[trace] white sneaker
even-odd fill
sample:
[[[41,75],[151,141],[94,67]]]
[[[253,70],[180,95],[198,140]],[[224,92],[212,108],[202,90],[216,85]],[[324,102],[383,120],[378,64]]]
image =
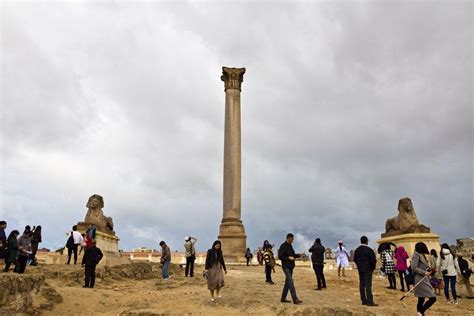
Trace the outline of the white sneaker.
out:
[[[455,300],[455,302],[454,300],[452,304],[458,305],[458,300]]]
[[[210,302],[215,302],[215,299],[213,298],[209,299],[212,301]]]
[[[220,294],[216,297],[221,298],[222,298],[222,294],[221,296]]]

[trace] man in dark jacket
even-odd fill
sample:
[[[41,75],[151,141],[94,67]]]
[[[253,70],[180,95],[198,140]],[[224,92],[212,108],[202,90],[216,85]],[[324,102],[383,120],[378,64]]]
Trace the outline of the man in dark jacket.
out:
[[[85,264],[85,284],[84,288],[93,288],[95,284],[95,270],[97,265],[103,257],[103,253],[101,252],[100,248],[96,247],[96,243],[97,242],[93,241],[91,247],[86,248],[83,258],[82,263],[83,267]]]
[[[316,238],[315,242],[311,248],[308,251],[312,253],[311,257],[313,268],[315,272],[317,280],[317,286],[316,290],[321,290],[322,288],[326,288],[326,283],[323,271],[324,267],[324,257],[325,249],[321,244],[320,238]]]
[[[368,245],[368,239],[365,235],[360,238],[361,244],[355,251],[354,256],[354,262],[356,263],[359,275],[359,283],[360,294],[362,305],[373,306],[379,306],[373,302],[372,287],[372,274],[375,269],[376,263],[376,257],[374,252]]]
[[[285,275],[285,282],[281,298],[281,302],[286,303],[291,301],[286,299],[289,289],[294,304],[299,304],[303,302],[297,298],[297,296],[292,277],[294,266],[295,268],[295,259],[301,257],[301,254],[296,254],[292,246],[294,238],[293,234],[289,233],[286,238],[286,240],[280,247],[278,251],[278,256],[281,261],[283,271]]]

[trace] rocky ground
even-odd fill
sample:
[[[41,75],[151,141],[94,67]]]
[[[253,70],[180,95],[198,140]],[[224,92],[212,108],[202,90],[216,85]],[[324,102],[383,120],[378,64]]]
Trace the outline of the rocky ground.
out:
[[[178,315],[192,314],[213,315],[237,315],[244,314],[279,315],[416,315],[416,298],[411,296],[400,302],[401,292],[386,289],[387,280],[374,277],[374,295],[379,307],[367,307],[360,305],[358,290],[357,271],[347,271],[347,278],[338,278],[335,271],[326,271],[328,289],[323,291],[315,291],[315,278],[312,269],[299,266],[295,271],[295,283],[299,297],[304,301],[302,305],[284,304],[279,302],[284,276],[279,268],[274,276],[275,285],[266,285],[262,267],[231,266],[225,280],[226,285],[222,292],[222,298],[215,303],[210,302],[205,280],[201,277],[202,267],[197,267],[196,278],[184,278],[182,269],[178,266],[171,266],[171,280],[165,282],[159,278],[160,270],[158,265],[141,263],[110,268],[99,268],[96,289],[82,289],[83,269],[78,266],[53,265],[28,268],[27,274],[20,276],[12,274],[0,274],[0,314],[4,315],[13,314],[72,315]],[[439,300],[430,311],[428,315],[474,315],[474,300],[461,300],[460,305],[447,305],[440,296]]]

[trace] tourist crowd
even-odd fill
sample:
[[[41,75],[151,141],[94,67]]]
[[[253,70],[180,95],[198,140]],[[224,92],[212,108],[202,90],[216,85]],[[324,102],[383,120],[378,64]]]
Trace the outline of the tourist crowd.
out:
[[[4,272],[8,272],[13,264],[14,266],[13,271],[20,274],[25,272],[27,265],[37,266],[36,256],[39,245],[42,241],[41,226],[33,226],[33,228],[29,225],[26,226],[22,234],[17,230],[12,230],[7,238],[6,229],[8,224],[4,221],[0,221],[0,259],[5,259],[5,265]]]
[[[458,296],[456,285],[460,284],[466,287],[466,298],[474,299],[469,279],[473,271],[468,262],[453,249],[446,244],[442,245],[439,253],[434,249],[429,250],[425,243],[417,242],[409,264],[410,256],[402,245],[397,247],[394,243],[382,243],[377,250],[380,256],[380,273],[387,277],[389,290],[397,290],[396,274],[398,274],[401,292],[409,291],[402,298],[411,292],[418,298],[417,309],[418,315],[423,315],[436,301],[443,289],[447,304],[458,304]],[[13,264],[15,273],[24,273],[27,265],[37,265],[36,255],[41,238],[41,226],[26,226],[22,234],[17,230],[11,231],[7,238],[6,231],[7,223],[0,220],[0,258],[5,260],[4,272],[8,272]],[[104,256],[96,244],[96,229],[92,223],[84,234],[79,233],[76,225],[67,235],[66,247],[68,252],[67,265],[74,256],[74,264],[77,263],[78,251],[84,251],[82,264],[85,268],[84,287],[93,288],[95,284],[95,268]],[[353,260],[358,270],[360,298],[363,305],[370,306],[378,306],[374,301],[372,291],[372,280],[377,262],[375,251],[368,246],[369,239],[363,235],[360,239],[361,244],[353,253]],[[221,290],[225,283],[224,276],[227,272],[221,241],[216,240],[207,252],[203,277],[207,278],[207,286],[210,293],[212,302],[221,297]],[[286,303],[302,304],[298,297],[293,279],[293,273],[296,260],[305,255],[296,253],[293,247],[294,235],[289,233],[277,252],[285,278],[280,301]],[[326,249],[322,244],[320,238],[316,238],[313,245],[308,250],[311,254],[312,266],[316,276],[316,290],[320,291],[327,288],[324,270]],[[266,284],[273,285],[272,275],[277,265],[272,244],[266,239],[262,248],[258,249],[257,256],[258,264],[264,266]],[[185,277],[194,277],[194,263],[196,259],[196,237],[187,236],[184,241],[184,247],[186,260]],[[338,277],[345,277],[351,256],[341,239],[335,251],[335,255]],[[171,260],[171,250],[165,241],[160,241],[161,253],[162,276],[163,280],[169,280],[169,268]],[[244,256],[249,266],[254,255],[248,248]],[[286,299],[289,291],[292,301]]]

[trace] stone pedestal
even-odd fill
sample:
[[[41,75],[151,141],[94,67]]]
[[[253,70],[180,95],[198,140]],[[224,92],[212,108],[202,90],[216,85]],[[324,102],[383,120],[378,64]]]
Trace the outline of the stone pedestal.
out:
[[[398,246],[403,246],[409,255],[411,257],[415,249],[415,244],[419,242],[424,242],[427,246],[429,251],[434,248],[438,253],[440,249],[439,235],[432,233],[408,233],[410,234],[405,234],[393,236],[385,237],[378,240],[377,241],[378,244],[389,242],[391,242]]]
[[[234,262],[245,261],[245,254],[247,246],[246,241],[247,236],[246,236],[244,227],[242,221],[238,220],[228,219],[223,219],[220,228],[219,237],[218,237],[222,244],[223,251],[226,261],[230,262]]]
[[[233,68],[223,67],[223,72],[221,79],[225,84],[225,128],[224,151],[224,177],[223,200],[223,217],[218,238],[221,242],[224,255],[228,261],[236,261],[245,260],[244,255],[246,251],[246,236],[244,227],[241,218],[241,131],[240,102],[241,85],[246,68]]]

